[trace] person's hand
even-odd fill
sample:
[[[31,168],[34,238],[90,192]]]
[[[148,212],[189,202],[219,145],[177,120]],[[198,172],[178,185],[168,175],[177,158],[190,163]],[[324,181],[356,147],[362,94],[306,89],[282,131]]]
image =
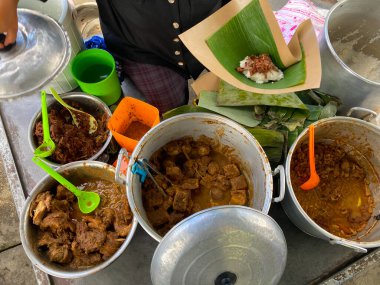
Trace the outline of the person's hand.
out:
[[[15,42],[17,37],[18,23],[17,12],[17,8],[18,0],[0,0],[0,34],[5,34],[5,38],[4,43],[0,43],[0,49],[2,49],[6,46]]]

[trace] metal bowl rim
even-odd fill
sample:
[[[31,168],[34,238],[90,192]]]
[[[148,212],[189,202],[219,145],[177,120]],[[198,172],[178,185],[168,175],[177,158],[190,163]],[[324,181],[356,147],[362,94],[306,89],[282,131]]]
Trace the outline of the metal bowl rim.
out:
[[[134,215],[136,216],[141,227],[154,239],[159,243],[163,237],[158,234],[141,216],[134,200],[134,196],[132,186],[129,186],[132,179],[131,169],[133,164],[140,153],[146,142],[145,141],[150,139],[154,134],[169,125],[174,121],[183,120],[187,120],[195,117],[206,120],[212,120],[218,124],[222,123],[231,125],[243,133],[243,135],[248,136],[256,146],[262,160],[264,175],[265,177],[264,182],[267,187],[271,187],[271,191],[269,191],[265,188],[266,195],[262,212],[264,213],[268,213],[271,205],[273,192],[273,182],[272,171],[267,156],[255,137],[239,124],[225,117],[219,115],[200,112],[195,113],[190,113],[178,115],[165,120],[152,128],[141,138],[131,155],[127,169],[126,182],[126,190],[129,202]]]
[[[81,92],[71,92],[59,95],[63,99],[76,98],[80,98],[82,97],[91,100],[96,104],[102,108],[108,115],[108,120],[112,115],[112,113],[107,105],[97,97]],[[34,141],[34,128],[38,118],[41,116],[41,107],[34,114],[29,124],[28,129],[28,142],[33,154],[36,147]],[[91,157],[87,159],[92,161],[97,159],[105,150],[108,146],[112,138],[112,134],[110,130],[108,130],[108,135],[106,140],[103,145],[96,154]],[[45,158],[42,158],[43,161],[51,166],[57,168],[66,164],[60,164],[49,160]],[[57,101],[53,100],[47,103],[47,108],[54,104],[59,104]]]
[[[320,232],[322,234],[332,240],[340,241],[344,241],[346,243],[366,248],[372,248],[380,246],[380,241],[366,242],[355,241],[339,237],[332,234],[321,227],[315,222],[309,216],[304,210],[298,201],[296,197],[291,183],[290,174],[290,166],[292,157],[296,147],[301,139],[307,134],[309,128],[305,128],[301,133],[292,145],[290,149],[286,158],[285,167],[285,172],[287,192],[290,196],[292,201],[299,212],[307,222]],[[380,128],[370,123],[356,118],[340,116],[335,116],[337,117],[333,117],[320,120],[314,123],[315,128],[322,127],[330,123],[337,123],[342,122],[355,123],[372,130],[380,135]]]
[[[138,221],[135,215],[133,213],[132,225],[128,236],[118,250],[108,259],[94,266],[81,270],[65,271],[63,270],[58,272],[47,265],[41,263],[35,256],[25,232],[27,223],[30,223],[29,210],[31,203],[37,194],[45,190],[44,188],[41,188],[41,184],[47,180],[55,180],[48,175],[46,175],[38,182],[29,194],[25,202],[21,212],[19,229],[22,245],[26,254],[33,264],[48,274],[61,278],[68,278],[72,279],[84,277],[100,271],[108,266],[116,260],[125,251],[136,232]],[[97,161],[88,161],[77,161],[66,164],[56,169],[57,172],[62,172],[67,170],[71,170],[83,167],[105,168],[109,171],[115,173],[115,168],[111,165]],[[124,186],[119,184],[121,188]]]

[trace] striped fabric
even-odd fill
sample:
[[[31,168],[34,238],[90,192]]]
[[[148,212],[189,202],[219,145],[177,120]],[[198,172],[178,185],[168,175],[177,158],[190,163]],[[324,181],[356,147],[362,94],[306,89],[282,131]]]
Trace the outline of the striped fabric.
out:
[[[135,62],[125,59],[123,67],[126,76],[130,78],[137,88],[145,97],[148,103],[158,108],[161,114],[172,109],[188,103],[188,84],[186,79],[174,71],[167,67],[142,63]]]

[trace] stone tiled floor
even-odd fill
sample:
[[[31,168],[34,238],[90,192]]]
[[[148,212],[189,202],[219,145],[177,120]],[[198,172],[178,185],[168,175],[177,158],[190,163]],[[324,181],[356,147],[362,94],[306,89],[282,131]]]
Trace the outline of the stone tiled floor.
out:
[[[7,179],[4,169],[3,161],[0,157],[0,284],[5,285],[10,285],[35,284],[35,275],[32,266],[21,245],[19,233],[19,221]]]

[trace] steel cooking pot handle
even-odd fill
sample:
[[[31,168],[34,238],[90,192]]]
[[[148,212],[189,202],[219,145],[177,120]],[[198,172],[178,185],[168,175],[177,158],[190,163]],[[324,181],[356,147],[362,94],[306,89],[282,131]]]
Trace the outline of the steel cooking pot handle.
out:
[[[275,176],[278,174],[280,174],[280,185],[279,196],[275,198],[273,198],[273,202],[280,202],[284,199],[285,191],[285,175],[284,166],[282,165],[278,165],[272,173],[273,176]]]
[[[129,156],[127,151],[125,148],[121,148],[119,152],[117,162],[115,174],[115,181],[118,183],[123,184],[127,184],[126,181],[126,176],[120,171],[121,167],[123,158],[125,157],[129,160]]]
[[[330,244],[335,245],[340,245],[353,249],[357,252],[362,253],[367,253],[367,249],[364,248],[359,246],[348,243],[342,240],[335,240],[331,239],[330,242]]]
[[[360,107],[351,107],[347,114],[348,117],[351,117],[354,112],[357,111],[361,112],[365,114],[364,116],[358,117],[358,118],[366,121],[370,121],[372,119],[377,117],[379,115],[374,111],[366,108]]]

